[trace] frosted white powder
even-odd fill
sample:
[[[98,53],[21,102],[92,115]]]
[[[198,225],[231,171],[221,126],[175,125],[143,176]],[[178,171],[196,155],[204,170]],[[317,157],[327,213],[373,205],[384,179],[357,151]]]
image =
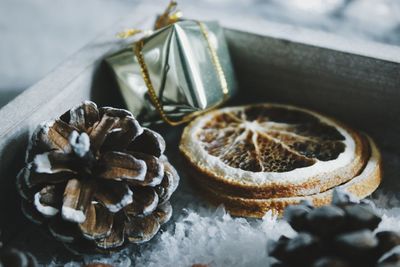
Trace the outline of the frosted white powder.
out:
[[[46,206],[41,203],[40,200],[40,192],[39,192],[35,194],[34,199],[34,204],[37,210],[44,215],[44,216],[49,217],[56,215],[59,211],[59,210],[55,208],[50,206]]]
[[[139,165],[140,165],[138,169],[140,170],[136,176],[135,179],[140,181],[144,181],[146,176],[147,170],[147,166],[145,162],[145,161],[139,159],[135,159],[135,163]],[[126,177],[125,176],[121,176],[121,178],[122,178],[130,179],[131,177],[130,176]]]
[[[71,145],[75,154],[79,156],[80,157],[84,157],[89,150],[90,148],[90,139],[87,133],[84,132],[80,134],[76,131],[74,130],[69,137],[69,142]]]
[[[154,211],[157,207],[157,206],[159,199],[158,194],[153,195],[155,196],[155,197],[152,203],[143,210],[143,214],[146,215],[147,215]]]
[[[36,168],[36,171],[40,173],[52,173],[51,163],[50,163],[47,152],[46,154],[42,154],[36,155],[33,162]]]
[[[54,120],[46,122],[45,122],[41,124],[41,127],[43,127],[44,133],[44,134],[48,134],[51,127],[53,127],[53,126],[55,122]]]
[[[49,153],[50,152],[36,155],[33,161],[33,163],[35,167],[35,171],[39,173],[50,173],[48,174],[56,173],[64,171],[71,171],[70,169],[64,168],[53,168],[49,158]]]
[[[129,188],[127,192],[118,203],[112,204],[106,204],[106,206],[111,212],[115,213],[122,209],[124,207],[133,202],[133,193]]]
[[[155,186],[161,183],[164,175],[164,166],[165,165],[161,164],[160,163],[157,175],[153,178],[152,182],[151,182],[147,185],[151,186]]]
[[[83,211],[74,209],[66,206],[62,206],[62,217],[66,220],[73,222],[79,223],[83,223],[86,219],[86,217]]]

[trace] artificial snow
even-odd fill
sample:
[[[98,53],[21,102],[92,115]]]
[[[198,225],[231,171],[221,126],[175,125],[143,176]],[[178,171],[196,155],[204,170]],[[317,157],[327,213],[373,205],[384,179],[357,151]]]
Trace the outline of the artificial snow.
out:
[[[267,267],[272,259],[268,258],[267,249],[269,240],[277,240],[281,234],[291,237],[296,234],[285,221],[278,219],[269,212],[261,220],[257,220],[232,217],[221,207],[213,208],[184,209],[176,220],[168,225],[165,230],[157,235],[154,241],[143,245],[137,250],[133,248],[129,248],[114,254],[110,258],[87,256],[83,257],[85,262],[99,262],[112,264],[117,267],[134,266],[164,266],[189,267],[195,264],[207,264],[211,267],[224,266],[260,266]],[[387,209],[375,208],[383,215],[383,219],[377,231],[388,230],[399,230],[400,208],[391,208]],[[79,262],[72,262],[63,266],[69,267],[80,266]],[[381,195],[377,202],[382,201],[385,197]]]
[[[54,258],[51,266],[64,266],[69,267],[82,266],[82,262],[86,263],[98,262],[111,264],[116,267],[139,266],[190,267],[194,264],[207,264],[211,267],[228,266],[251,267],[268,267],[271,260],[267,255],[268,243],[272,240],[277,240],[282,234],[292,238],[296,233],[286,222],[268,213],[261,219],[249,219],[233,217],[226,213],[223,207],[212,207],[197,193],[195,188],[189,183],[188,173],[180,172],[181,178],[180,185],[172,197],[171,202],[174,212],[170,222],[163,226],[160,231],[150,242],[140,245],[131,245],[119,252],[109,256],[101,255],[92,256],[86,255],[79,259],[66,264],[62,259]],[[375,193],[373,198],[369,198],[378,214],[382,215],[382,221],[375,232],[387,230],[400,231],[400,197],[395,193],[397,186],[391,184],[392,179],[396,185],[398,173],[400,173],[400,158],[390,153],[383,153],[386,170],[384,180],[388,183],[381,188],[390,188],[391,192],[381,189]],[[173,164],[179,169],[183,169],[183,163],[176,160]],[[175,159],[171,155],[170,159]]]
[[[222,206],[215,209],[184,210],[183,214],[166,231],[159,235],[154,244],[141,247],[141,254],[133,261],[139,266],[191,266],[195,264],[206,264],[210,266],[269,266],[270,259],[267,254],[267,247],[269,240],[277,240],[281,234],[291,237],[296,234],[287,223],[268,213],[261,220],[234,218],[227,214]],[[385,194],[378,194],[378,198],[373,200],[377,212],[382,215],[382,221],[376,231],[391,230],[400,231],[398,222],[400,218],[400,208],[396,207],[388,207],[394,204],[398,206],[399,202],[394,196],[388,198]]]
[[[268,212],[261,220],[253,219],[235,218],[226,213],[223,207],[210,207],[200,199],[192,195],[192,190],[182,190],[177,196],[174,216],[169,224],[150,242],[137,247],[132,246],[112,255],[107,258],[102,255],[94,256],[84,256],[83,260],[85,263],[96,262],[107,263],[117,267],[134,266],[163,266],[190,267],[194,264],[206,264],[211,267],[226,266],[250,266],[255,267],[260,266],[267,267],[272,260],[267,254],[268,244],[271,240],[277,240],[282,234],[292,238],[296,233],[287,223]],[[376,231],[391,230],[400,231],[399,223],[400,217],[399,201],[394,195],[389,196],[380,192],[373,200],[375,210],[382,215],[382,221]],[[80,266],[81,262],[71,262],[63,266],[70,267]]]
[[[269,240],[277,240],[281,234],[291,237],[296,234],[285,221],[278,219],[269,212],[261,220],[257,220],[231,217],[221,206],[215,209],[200,208],[196,209],[191,208],[182,210],[182,214],[162,233],[157,236],[155,242],[141,247],[138,253],[133,254],[131,260],[136,266],[191,266],[195,264],[207,264],[211,266],[269,266],[270,259],[267,253],[267,247]],[[387,205],[387,198],[380,194],[378,199],[373,201],[379,206],[375,208],[382,216],[382,222],[376,231],[391,230],[399,230],[400,208],[388,208],[378,207],[382,204]],[[124,266],[111,259],[111,263],[117,266]],[[122,257],[127,258],[125,250]]]
[[[261,221],[251,221],[241,218],[233,218],[224,211],[223,207],[219,207],[218,209],[200,214],[192,210],[185,210],[185,214],[180,217],[170,228],[170,230],[161,234],[156,242],[154,246],[144,246],[141,250],[141,254],[135,259],[135,263],[139,266],[191,266],[194,264],[206,264],[212,266],[268,266],[267,245],[269,239],[277,239],[280,232],[293,233],[289,226],[283,222],[278,222],[276,218],[269,213]]]

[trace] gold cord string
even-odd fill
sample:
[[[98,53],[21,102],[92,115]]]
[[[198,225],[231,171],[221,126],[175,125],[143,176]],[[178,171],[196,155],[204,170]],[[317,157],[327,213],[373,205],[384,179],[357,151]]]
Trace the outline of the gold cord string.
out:
[[[204,23],[197,21],[199,22],[197,22],[204,37],[207,42],[207,45],[210,52],[212,61],[217,73],[220,83],[222,91],[224,95],[224,97],[227,97],[228,93],[228,87],[226,79],[217,54],[215,49],[211,43],[210,40],[208,32]]]
[[[138,42],[134,43],[134,52],[140,66],[142,76],[148,90],[150,98],[152,103],[159,113],[162,119],[169,124],[173,126],[179,125],[183,123],[187,122],[191,120],[195,117],[210,110],[214,109],[219,106],[226,101],[229,91],[225,75],[220,63],[219,58],[215,49],[210,41],[208,32],[205,25],[201,22],[197,22],[199,26],[201,32],[207,43],[208,49],[210,53],[210,56],[220,82],[221,89],[224,96],[223,99],[211,107],[204,110],[200,111],[193,112],[185,116],[180,120],[174,121],[169,118],[165,112],[162,106],[151,81],[147,66],[142,53],[142,49],[144,44],[143,40],[139,40]]]
[[[154,26],[154,30],[157,30],[164,27],[174,23],[180,20],[182,16],[182,12],[179,10],[177,10],[177,2],[175,1],[170,1],[166,9],[157,19]],[[117,37],[122,39],[126,39],[130,37],[134,36],[140,33],[147,34],[149,34],[153,32],[152,30],[144,30],[133,28],[128,28],[121,32],[117,33]]]

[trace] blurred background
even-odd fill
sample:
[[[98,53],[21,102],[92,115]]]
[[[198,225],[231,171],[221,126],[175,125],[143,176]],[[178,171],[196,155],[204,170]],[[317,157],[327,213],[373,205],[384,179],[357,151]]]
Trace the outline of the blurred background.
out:
[[[113,25],[115,21],[129,13],[134,14],[135,6],[146,0],[0,0],[0,108],[24,90],[36,82],[84,45]],[[212,9],[232,15],[232,19],[237,19],[240,14],[249,15],[261,20],[266,20],[329,32],[350,38],[362,39],[369,42],[380,42],[400,46],[400,0],[196,0],[180,0],[179,5],[182,10],[187,6]],[[161,1],[155,0],[160,4],[159,13],[167,5],[168,0]]]

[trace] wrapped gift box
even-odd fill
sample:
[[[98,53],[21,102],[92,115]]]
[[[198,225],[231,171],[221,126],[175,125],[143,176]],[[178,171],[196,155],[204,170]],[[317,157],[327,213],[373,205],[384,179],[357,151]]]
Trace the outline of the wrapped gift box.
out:
[[[233,100],[234,104],[265,101],[289,103],[314,109],[339,119],[355,127],[367,132],[374,137],[384,153],[384,181],[382,186],[392,191],[400,189],[400,184],[394,179],[400,172],[400,99],[400,48],[386,45],[346,39],[329,34],[258,21],[243,17],[240,21],[226,20],[222,16],[222,24],[228,27],[225,31],[239,86],[239,96]],[[108,32],[82,49],[42,80],[27,90],[0,110],[0,208],[1,212],[0,220],[4,238],[18,244],[24,242],[44,262],[50,261],[53,255],[63,255],[62,246],[41,233],[21,215],[17,194],[14,189],[16,172],[23,166],[24,154],[30,133],[39,122],[58,116],[71,107],[86,99],[94,100],[100,105],[122,106],[123,102],[118,92],[115,81],[102,59],[124,47],[127,41],[117,41],[114,36],[117,31],[131,25],[143,25],[143,29],[151,22],[142,18],[152,17],[154,8],[143,6],[135,11],[137,16],[117,24]],[[168,133],[169,155],[174,155],[178,152],[171,144],[177,144],[181,127],[162,129]],[[215,14],[207,12],[200,13],[207,19]]]

